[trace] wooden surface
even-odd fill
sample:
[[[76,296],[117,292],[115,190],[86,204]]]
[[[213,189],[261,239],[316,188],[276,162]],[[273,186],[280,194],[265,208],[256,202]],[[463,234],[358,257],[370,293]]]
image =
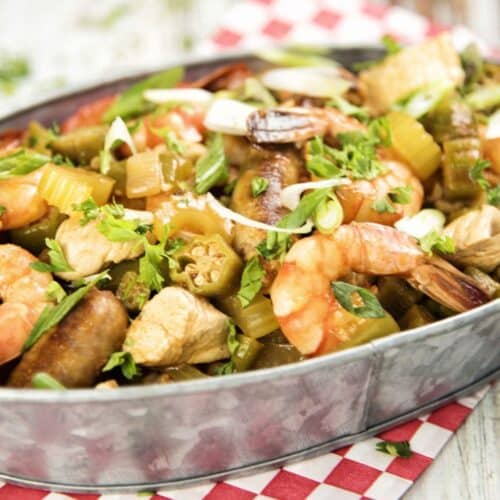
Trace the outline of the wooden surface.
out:
[[[413,487],[405,496],[403,500],[424,500],[428,499],[451,500],[500,500],[500,382],[494,386],[468,418],[465,423],[447,444],[442,452]]]

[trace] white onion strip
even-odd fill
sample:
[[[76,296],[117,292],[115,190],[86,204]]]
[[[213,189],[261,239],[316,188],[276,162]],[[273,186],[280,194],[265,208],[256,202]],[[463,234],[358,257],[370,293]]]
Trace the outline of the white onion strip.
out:
[[[211,209],[224,219],[229,219],[236,223],[262,230],[291,234],[306,234],[312,231],[313,225],[311,221],[307,221],[302,227],[290,229],[281,228],[250,219],[240,214],[229,209],[216,200],[210,193],[207,193],[207,202]]]
[[[191,103],[204,105],[208,105],[213,99],[213,94],[207,90],[195,88],[174,88],[172,89],[149,89],[144,92],[143,96],[147,101],[159,104],[172,102],[185,103]]]
[[[104,150],[109,151],[114,147],[116,141],[120,141],[126,143],[130,147],[132,154],[136,154],[136,148],[133,140],[127,127],[125,123],[121,117],[116,117],[112,123],[105,137]]]
[[[130,220],[139,221],[145,224],[153,224],[154,220],[154,216],[153,212],[145,210],[137,210],[129,209],[125,208],[123,218],[125,220]]]
[[[485,138],[489,140],[500,138],[500,108],[489,118],[488,124],[485,135]]]
[[[288,186],[283,189],[280,194],[280,200],[282,205],[290,210],[294,210],[299,204],[301,195],[305,190],[312,189],[319,189],[336,186],[347,185],[351,183],[350,179],[344,178],[334,178],[318,181],[299,183]]]
[[[258,108],[254,107],[236,100],[224,98],[219,98],[212,103],[208,110],[204,120],[204,125],[208,130],[225,133],[233,135],[247,135],[247,117]]]

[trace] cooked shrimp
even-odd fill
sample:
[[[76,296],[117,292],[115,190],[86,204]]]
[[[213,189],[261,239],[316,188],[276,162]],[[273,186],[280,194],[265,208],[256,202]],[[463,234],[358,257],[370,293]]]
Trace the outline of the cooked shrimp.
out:
[[[370,180],[356,180],[349,184],[338,188],[336,193],[344,211],[344,224],[352,221],[363,222],[373,222],[388,225],[392,225],[398,220],[405,216],[415,215],[421,208],[424,195],[422,184],[406,165],[398,161],[392,160],[383,160],[384,164],[387,168],[387,173]],[[395,212],[378,212],[372,206],[376,201],[386,198],[391,190],[410,186],[410,202],[406,204],[391,204]]]
[[[38,261],[35,257],[20,247],[10,244],[2,244],[0,248],[0,298],[2,302],[0,306],[0,365],[14,358],[20,354],[23,345],[38,317],[43,309],[49,302],[46,296],[46,288],[52,280],[50,273],[44,273],[33,270],[29,264]]]
[[[304,141],[317,136],[329,135],[334,136],[342,132],[357,131],[365,131],[366,127],[356,119],[345,115],[335,108],[277,108],[275,109],[259,110],[250,114],[247,120],[248,136],[252,142],[261,143],[287,143]]]
[[[439,260],[429,259],[418,246],[413,238],[391,227],[370,223],[353,223],[349,225],[341,225],[333,235],[318,234],[297,241],[289,251],[271,289],[271,296],[274,311],[283,332],[291,343],[304,354],[314,355],[327,353],[336,349],[341,342],[349,338],[350,331],[342,329],[348,313],[339,305],[330,288],[330,284],[352,271],[377,275],[400,275],[409,279],[410,283],[436,300],[457,311],[464,311],[486,302],[488,298],[475,282],[451,266]]]
[[[0,217],[0,231],[5,230],[19,228],[29,224],[39,219],[45,215],[48,209],[47,205],[43,198],[38,194],[38,185],[43,174],[44,170],[41,168],[27,175],[10,178],[11,179],[0,180],[0,206],[5,207],[5,212]]]

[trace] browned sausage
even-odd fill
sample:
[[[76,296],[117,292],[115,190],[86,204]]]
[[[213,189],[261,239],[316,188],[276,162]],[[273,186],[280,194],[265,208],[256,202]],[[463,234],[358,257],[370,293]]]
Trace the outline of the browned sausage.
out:
[[[126,311],[122,304],[111,292],[93,289],[78,305],[53,331],[45,334],[23,357],[10,376],[7,386],[16,387],[31,387],[32,376],[39,371],[48,373],[68,388],[92,387],[112,352],[119,351],[124,340],[128,322]]]
[[[249,168],[243,171],[235,187],[233,194],[231,209],[251,219],[271,225],[275,225],[288,211],[281,206],[280,193],[283,187],[299,182],[303,166],[298,153],[293,149],[266,149],[255,147],[253,148],[259,151],[249,155]],[[256,247],[266,236],[266,231],[242,225],[236,224],[234,231],[234,247],[247,261],[256,254]],[[251,186],[252,179],[258,176],[269,180],[269,187],[265,192],[257,197],[252,197]],[[265,286],[269,285],[272,280],[277,269],[278,263],[264,260],[262,258],[261,262],[266,272]]]

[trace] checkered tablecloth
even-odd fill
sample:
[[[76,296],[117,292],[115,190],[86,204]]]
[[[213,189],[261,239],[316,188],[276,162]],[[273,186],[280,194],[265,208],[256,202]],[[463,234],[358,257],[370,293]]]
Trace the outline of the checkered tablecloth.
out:
[[[24,488],[0,482],[0,500],[126,500],[130,499],[219,500],[281,499],[286,500],[319,499],[350,500],[365,498],[391,500],[400,498],[432,462],[487,391],[486,387],[477,393],[366,440],[321,456],[271,471],[218,483],[208,483],[184,489],[159,491],[154,494],[112,494],[102,495],[64,494]],[[212,54],[225,50],[261,47],[276,43],[330,44],[335,43],[347,45],[376,43],[387,32],[402,42],[415,43],[448,29],[401,8],[367,4],[357,0],[249,0],[238,3],[227,14],[213,36],[200,44],[195,50],[200,54]],[[379,440],[409,441],[413,453],[411,458],[396,458],[374,450]],[[463,47],[472,40],[476,41],[486,55],[500,56],[498,49],[489,47],[465,28],[458,26],[450,30],[457,48]]]

